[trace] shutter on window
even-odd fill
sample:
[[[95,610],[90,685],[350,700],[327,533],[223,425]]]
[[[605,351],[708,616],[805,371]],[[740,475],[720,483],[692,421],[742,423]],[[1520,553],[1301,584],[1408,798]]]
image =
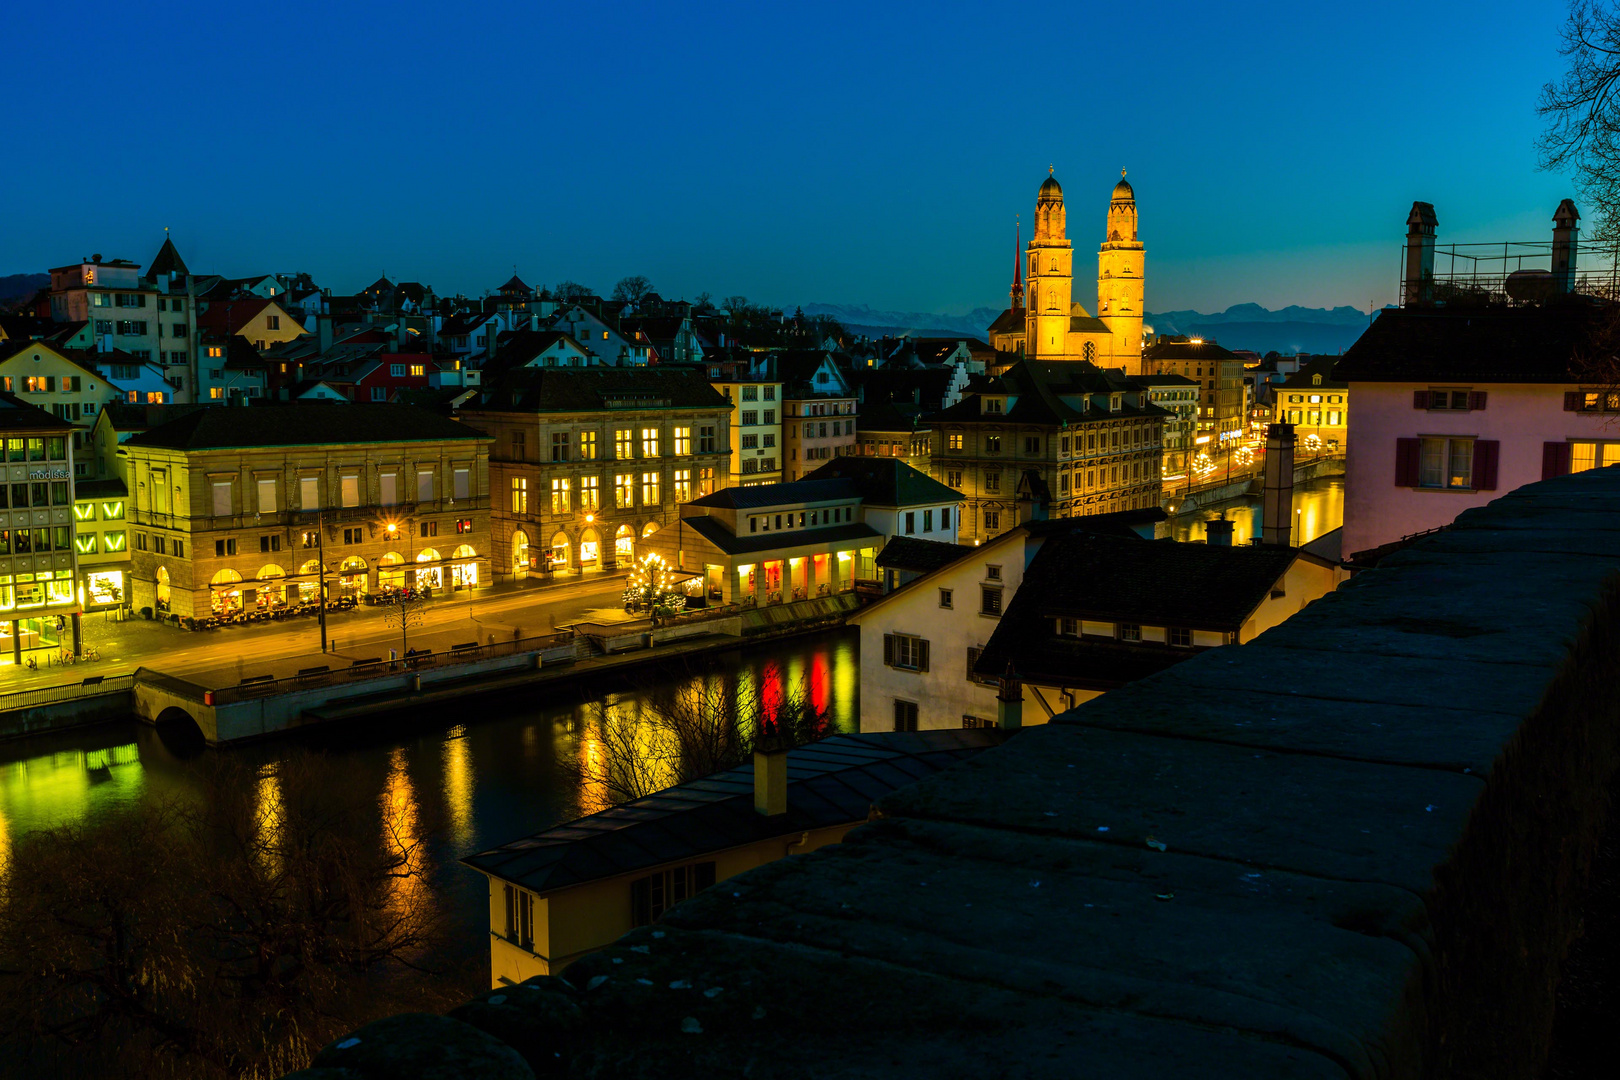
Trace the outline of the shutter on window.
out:
[[[1544,442],[1543,449],[1542,479],[1548,479],[1559,476],[1566,475],[1570,472],[1572,446],[1567,442]]]
[[[1416,487],[1419,483],[1419,467],[1421,440],[1414,438],[1397,438],[1395,485],[1403,487]]]
[[[1582,395],[1578,392],[1572,391],[1564,392],[1564,411],[1578,411],[1580,407]]]
[[[1484,410],[1487,406],[1487,392],[1481,391],[1470,392],[1469,399],[1469,406],[1470,410]]]
[[[893,666],[895,661],[895,635],[891,634],[885,634],[883,641],[883,661],[885,665]]]
[[[1413,406],[1414,409],[1425,410],[1428,408],[1429,396],[1429,391],[1420,389],[1414,391]]]
[[[981,648],[969,647],[966,652],[966,676],[971,681],[976,678],[974,669],[977,660],[982,651]]]
[[[1499,452],[1499,441],[1476,440],[1474,447],[1474,474],[1476,490],[1496,490]]]
[[[929,642],[925,639],[918,639],[916,643],[917,650],[918,672],[925,672],[929,671]]]

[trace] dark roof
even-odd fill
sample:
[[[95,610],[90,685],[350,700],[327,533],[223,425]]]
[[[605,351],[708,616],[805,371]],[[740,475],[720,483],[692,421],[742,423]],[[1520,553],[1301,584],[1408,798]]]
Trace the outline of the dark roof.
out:
[[[321,402],[297,402],[262,406],[202,409],[130,437],[128,446],[194,450],[221,448],[360,443],[384,443],[441,440],[472,440],[489,438],[466,425],[415,406],[392,404],[354,404],[339,408]]]
[[[788,812],[769,818],[754,810],[753,763],[680,785],[462,859],[466,865],[542,895],[568,887],[706,855],[771,838],[866,820],[874,800],[999,745],[1007,735],[996,729],[838,735],[788,751]]]
[[[845,479],[856,483],[864,504],[871,506],[896,507],[961,501],[962,494],[930,477],[897,458],[885,457],[845,456],[833,458],[806,476],[805,482]]]
[[[1348,389],[1348,382],[1337,377],[1334,369],[1337,357],[1319,357],[1303,366],[1284,381],[1276,385],[1274,389],[1291,390],[1332,389]],[[1313,382],[1314,376],[1320,376],[1320,383]]]
[[[526,285],[515,273],[507,282],[500,286],[498,291],[504,294],[516,293],[533,294],[533,289]]]
[[[703,373],[690,368],[657,367],[515,368],[501,375],[465,407],[470,410],[541,412],[566,412],[661,408],[712,408],[730,411],[731,406],[723,394],[714,388]]]
[[[15,431],[67,431],[72,429],[73,425],[48,411],[21,399],[10,393],[0,391],[0,430]]]
[[[1061,617],[1233,632],[1259,606],[1298,555],[1293,548],[1270,546],[1231,547],[1116,537],[1082,529],[1043,542],[975,667],[980,674],[999,675],[1009,664],[1023,678],[1049,677],[1064,685],[1106,689],[1147,675],[1188,657],[1190,651],[1152,643],[1126,644],[1105,639],[1063,638],[1056,633],[1054,619]]]
[[[1614,310],[1579,302],[1533,307],[1497,308],[1415,308],[1383,310],[1334,366],[1334,375],[1342,381],[1417,382],[1465,380],[1560,383],[1574,381],[1585,353],[1598,347],[1597,337],[1610,328]],[[1613,352],[1612,342],[1602,351]]]
[[[222,407],[204,403],[136,404],[121,402],[113,402],[102,406],[101,414],[114,430],[122,432],[142,431],[161,425],[177,418],[202,409]]]
[[[723,488],[711,494],[692,501],[686,505],[733,509],[749,509],[859,498],[862,493],[859,486],[845,479],[834,477],[819,477],[812,475],[798,481]]]
[[[235,334],[266,308],[276,304],[275,300],[249,293],[228,299],[210,301],[206,310],[196,316],[198,328]]]
[[[116,478],[109,479],[77,481],[74,486],[75,499],[127,497],[127,486],[123,480]]]
[[[1070,333],[1086,333],[1110,335],[1112,331],[1097,317],[1089,315],[1070,316]]]
[[[1220,361],[1241,362],[1241,358],[1212,340],[1202,339],[1197,341],[1185,336],[1160,337],[1144,350],[1144,361],[1165,360]]]
[[[896,536],[887,543],[875,560],[877,566],[926,573],[947,565],[977,550],[974,546],[947,543],[906,536]]]
[[[173,244],[172,239],[167,236],[144,277],[149,281],[154,280],[161,274],[189,276],[189,270]]]
[[[858,429],[861,434],[873,432],[898,432],[915,433],[928,430],[927,425],[922,422],[920,413],[914,405],[909,411],[903,411],[891,403],[884,402],[860,406],[858,418]]]
[[[1026,328],[1026,308],[1009,308],[1002,312],[987,329],[987,333],[1017,333],[1024,332]]]
[[[1123,402],[1120,411],[1083,411],[1074,404],[1092,395],[1145,391],[1145,384],[1124,375],[1119,369],[1105,369],[1084,361],[1022,360],[1000,375],[975,377],[961,401],[930,418],[956,423],[1028,424],[1039,426],[1053,426],[1143,416],[1168,416],[1167,411],[1150,403],[1140,406]],[[1015,399],[1004,414],[982,414],[979,397],[1005,395]]]
[[[717,518],[699,516],[682,518],[682,524],[707,540],[722,552],[732,556],[799,546],[881,538],[882,534],[868,525],[859,522],[832,526],[757,534],[734,535]]]

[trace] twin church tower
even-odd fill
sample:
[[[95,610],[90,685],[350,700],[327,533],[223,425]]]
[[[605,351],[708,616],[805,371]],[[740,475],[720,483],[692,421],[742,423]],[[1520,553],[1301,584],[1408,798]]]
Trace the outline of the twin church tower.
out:
[[[1106,237],[1099,248],[1096,316],[1073,300],[1073,247],[1067,236],[1062,186],[1051,175],[1042,183],[1037,197],[1034,236],[1015,263],[1010,306],[989,328],[990,344],[999,351],[1040,360],[1082,360],[1106,367],[1123,368],[1129,376],[1142,373],[1142,351],[1145,251],[1138,237],[1135,192],[1123,177],[1114,187],[1108,209]],[[1022,276],[1027,276],[1027,296]]]

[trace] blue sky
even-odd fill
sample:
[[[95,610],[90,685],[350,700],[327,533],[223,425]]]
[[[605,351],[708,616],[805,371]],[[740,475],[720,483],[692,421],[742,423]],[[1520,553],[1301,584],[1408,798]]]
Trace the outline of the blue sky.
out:
[[[1535,169],[1536,91],[1557,72],[1562,0],[1326,5],[1165,2],[1036,4],[542,3],[284,3],[258,6],[82,0],[71,21],[53,4],[26,4],[6,16],[14,43],[0,72],[10,166],[0,176],[0,274],[44,269],[95,252],[147,262],[169,226],[193,271],[234,274],[306,270],[339,293],[356,291],[383,273],[477,296],[517,270],[533,286],[570,278],[605,291],[624,274],[645,273],[665,296],[741,294],[770,303],[866,303],[877,308],[951,312],[1005,303],[1015,214],[1027,220],[1049,163],[1065,186],[1078,277],[1089,273],[1111,186],[1126,166],[1139,198],[1151,310],[1219,309],[1233,303],[1367,306],[1392,300],[1403,222],[1413,198],[1436,203],[1442,241],[1542,239],[1568,180]]]

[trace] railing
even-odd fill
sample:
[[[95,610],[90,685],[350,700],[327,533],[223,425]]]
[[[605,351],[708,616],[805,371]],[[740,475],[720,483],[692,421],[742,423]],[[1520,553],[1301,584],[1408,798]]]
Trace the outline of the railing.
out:
[[[0,713],[54,703],[120,692],[127,692],[132,688],[135,678],[134,672],[112,675],[93,675],[76,682],[40,687],[0,694]]]
[[[393,659],[373,658],[354,661],[343,667],[324,665],[303,669],[296,675],[282,677],[248,676],[235,687],[225,687],[210,691],[209,703],[216,706],[298,690],[337,685],[349,685],[359,681],[404,673],[468,664],[477,661],[544,651],[561,647],[575,640],[571,631],[557,634],[503,641],[481,645],[475,642],[459,644],[440,652],[408,650],[405,656]]]
[[[1538,303],[1556,296],[1553,265],[1555,245],[1548,241],[1510,241],[1506,242],[1441,245],[1434,247],[1432,275],[1419,283],[1409,283],[1405,278],[1409,246],[1403,245],[1400,287],[1396,293],[1407,303],[1499,304]],[[1598,266],[1582,271],[1571,267],[1569,281],[1573,293],[1610,298],[1620,296],[1620,263],[1613,252],[1575,244],[1570,253],[1572,262],[1582,256],[1594,259]],[[1531,280],[1521,282],[1512,276],[1525,270],[1538,272]]]

